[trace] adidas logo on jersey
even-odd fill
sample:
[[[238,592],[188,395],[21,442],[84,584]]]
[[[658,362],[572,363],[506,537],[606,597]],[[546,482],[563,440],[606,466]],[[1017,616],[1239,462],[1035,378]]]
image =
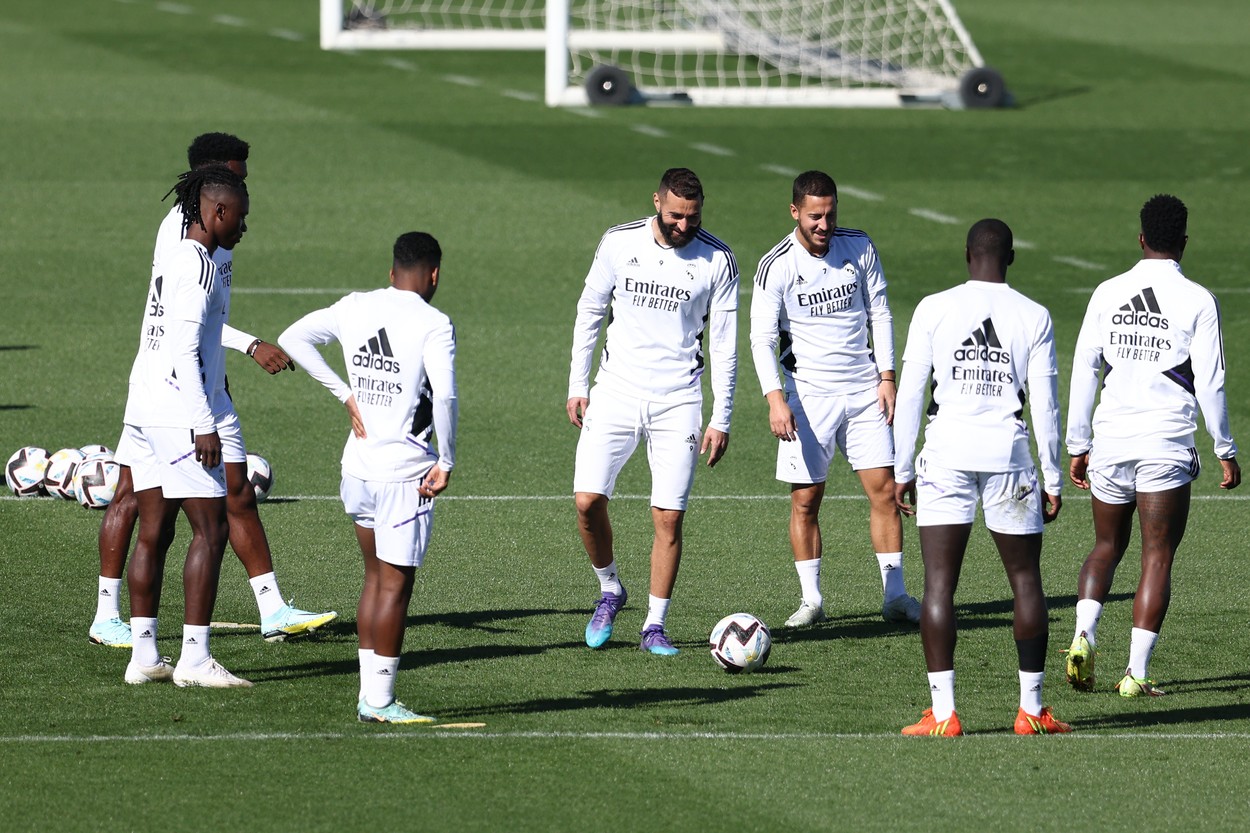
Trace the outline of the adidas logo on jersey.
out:
[[[357,367],[392,372],[399,372],[401,368],[399,362],[395,360],[394,355],[385,328],[381,328],[378,333],[359,348],[352,360],[352,364]]]
[[[1169,321],[1163,315],[1152,288],[1148,286],[1121,307],[1111,320],[1112,324],[1146,326],[1165,330],[1169,328]]]
[[[631,258],[626,264],[626,266],[637,267],[641,265],[636,257],[631,257]]]
[[[983,322],[980,328],[974,329],[972,333],[954,353],[954,358],[959,361],[988,361],[994,363],[1009,364],[1011,360],[1009,352],[1003,349],[991,319],[987,318]]]
[[[698,437],[693,433],[687,437],[686,440],[692,452],[697,446],[698,442]]]

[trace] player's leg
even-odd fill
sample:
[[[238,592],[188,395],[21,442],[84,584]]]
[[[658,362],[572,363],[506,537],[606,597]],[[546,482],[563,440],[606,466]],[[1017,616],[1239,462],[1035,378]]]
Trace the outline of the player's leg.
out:
[[[801,593],[800,607],[785,621],[785,627],[804,627],[825,619],[821,582],[823,540],[818,520],[829,470],[836,446],[836,435],[844,417],[841,397],[800,397],[792,392],[786,397],[796,423],[796,439],[778,442],[776,479],[791,486],[791,501],[789,521],[789,536]]]
[[[791,485],[791,505],[789,523],[789,536],[800,584],[801,596],[801,605],[785,622],[785,627],[801,627],[817,623],[825,619],[820,574],[822,559],[823,543],[819,522],[819,513],[825,489],[825,482],[816,483]]]
[[[95,617],[89,630],[89,641],[95,644],[123,648],[131,647],[131,626],[121,618],[120,609],[121,586],[132,537],[138,518],[138,505],[134,495],[130,467],[120,464],[117,486],[112,500],[105,509],[98,538],[100,566]]]
[[[577,447],[574,477],[574,492],[579,534],[601,590],[585,630],[585,643],[592,648],[602,647],[611,637],[616,617],[627,601],[628,594],[620,578],[614,555],[612,527],[608,512],[608,504],[618,474],[639,443],[641,436],[637,401],[615,396],[595,386],[591,393]]]
[[[159,487],[141,489],[135,493],[138,509],[138,533],[134,552],[129,561],[127,579],[131,610],[132,654],[125,673],[126,683],[139,684],[172,680],[173,668],[161,656],[157,647],[158,614],[167,552],[173,540],[174,524],[179,506],[178,501],[166,501]]]

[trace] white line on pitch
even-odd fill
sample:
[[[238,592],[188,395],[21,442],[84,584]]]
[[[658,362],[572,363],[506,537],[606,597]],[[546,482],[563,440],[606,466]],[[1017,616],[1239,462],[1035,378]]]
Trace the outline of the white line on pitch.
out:
[[[574,496],[570,495],[444,495],[437,498],[441,502],[535,502],[572,501]],[[783,494],[761,495],[695,495],[691,497],[695,501],[738,501],[751,502],[788,500],[788,495]],[[1204,502],[1233,502],[1250,501],[1250,494],[1214,494],[1210,495],[1193,495],[1190,500]],[[32,497],[17,497],[11,494],[0,495],[0,501],[14,501],[26,503],[58,504],[71,502],[48,496]],[[273,494],[274,499],[283,500],[316,502],[325,501],[340,501],[339,495],[293,495]],[[824,500],[851,501],[861,501],[867,499],[861,494],[830,495],[826,494]],[[651,496],[641,494],[635,495],[619,494],[613,496],[613,500],[649,500]],[[1089,500],[1089,495],[1085,493],[1066,495],[1065,502]]]
[[[796,177],[800,172],[796,169],[785,166],[772,164],[763,164],[758,167],[765,171],[778,174],[787,177]]]
[[[474,77],[452,74],[448,74],[441,76],[443,80],[453,84],[470,87],[480,87],[483,82],[479,79]]]
[[[659,128],[650,125],[642,124],[633,124],[630,129],[640,134],[655,138],[666,138],[670,135],[665,131]]]
[[[513,99],[526,102],[535,102],[539,100],[539,96],[535,93],[510,89],[501,90],[501,95]]]
[[[1065,256],[1055,256],[1051,259],[1056,262],[1091,271],[1102,271],[1107,268],[1100,264],[1073,257]]]
[[[1015,238],[1013,244],[1015,248],[1030,250],[1036,249],[1036,244],[1026,240]]]
[[[692,149],[714,155],[727,157],[736,155],[735,151],[727,148],[706,143],[693,143],[688,146]]]
[[[400,58],[393,57],[389,57],[382,60],[383,65],[403,71],[417,71],[418,67],[414,63]]]
[[[212,19],[214,23],[236,27],[244,27],[248,25],[246,20],[232,15],[216,15]]]
[[[189,15],[193,13],[194,9],[184,5],[172,3],[156,3],[156,10],[173,14],[185,15]]]
[[[599,111],[587,108],[580,108],[570,107],[572,108],[565,108],[568,113],[585,118],[594,119],[598,119],[603,118],[603,114]]]
[[[274,37],[291,42],[301,42],[305,40],[305,36],[302,33],[287,29],[278,28],[270,30],[268,34]]]
[[[959,223],[958,218],[935,211],[922,208],[909,208],[908,213],[914,216],[924,219],[943,224],[947,224],[951,225]]]
[[[880,194],[851,186],[843,185],[839,185],[838,188],[839,195],[845,194],[868,201],[882,201],[886,198]]]

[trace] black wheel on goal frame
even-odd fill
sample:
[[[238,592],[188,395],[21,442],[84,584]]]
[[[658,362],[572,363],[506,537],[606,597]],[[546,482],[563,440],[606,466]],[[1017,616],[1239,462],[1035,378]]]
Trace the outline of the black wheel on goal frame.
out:
[[[983,66],[967,71],[960,81],[959,94],[962,102],[966,108],[990,108],[1003,106],[1007,103],[1008,95],[1003,77],[999,72],[989,67]]]
[[[585,86],[590,104],[595,105],[617,106],[630,103],[634,96],[635,91],[627,73],[618,67],[607,65],[600,65],[593,68],[586,77]]]

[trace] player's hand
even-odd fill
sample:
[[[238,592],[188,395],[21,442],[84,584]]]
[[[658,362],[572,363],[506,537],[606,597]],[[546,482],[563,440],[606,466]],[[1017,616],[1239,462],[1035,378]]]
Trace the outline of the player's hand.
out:
[[[1062,503],[1061,495],[1053,495],[1043,492],[1043,520],[1044,524],[1049,523],[1056,519],[1059,514]]]
[[[583,420],[588,404],[588,398],[584,397],[573,397],[568,399],[566,406],[568,417],[571,424],[579,428],[583,427]]]
[[[1219,488],[1230,490],[1238,487],[1241,482],[1241,474],[1239,465],[1234,457],[1220,461],[1223,472],[1223,477]]]
[[[1087,478],[1088,460],[1088,452],[1086,453],[1072,456],[1070,460],[1070,468],[1069,473],[1070,481],[1077,487],[1083,490],[1087,490],[1091,487]]]
[[[877,395],[879,411],[885,415],[887,424],[892,426],[894,417],[897,394],[897,388],[895,380],[883,380],[878,384]]]
[[[276,374],[285,369],[295,370],[295,363],[286,352],[276,345],[262,341],[252,353],[252,357],[258,365],[271,375]]]
[[[427,474],[418,488],[419,493],[424,497],[433,498],[445,490],[449,484],[451,472],[443,470],[436,464]]]
[[[784,394],[779,390],[775,390],[766,395],[766,399],[769,406],[769,418],[770,430],[775,437],[783,441],[793,441],[797,439],[797,424],[792,411],[785,399]]]
[[[709,427],[705,432],[699,454],[708,453],[707,467],[712,467],[723,457],[727,449],[729,438],[728,433]]]
[[[896,482],[894,485],[895,505],[899,512],[905,516],[914,516],[915,512],[916,490],[916,480],[914,478],[905,483],[900,483]]]
[[[221,442],[217,431],[206,434],[196,434],[195,439],[195,459],[206,468],[214,468],[221,464]]]
[[[361,413],[353,395],[346,400],[344,404],[350,416],[352,430],[354,435],[359,439],[363,439],[367,438],[367,434]]]

